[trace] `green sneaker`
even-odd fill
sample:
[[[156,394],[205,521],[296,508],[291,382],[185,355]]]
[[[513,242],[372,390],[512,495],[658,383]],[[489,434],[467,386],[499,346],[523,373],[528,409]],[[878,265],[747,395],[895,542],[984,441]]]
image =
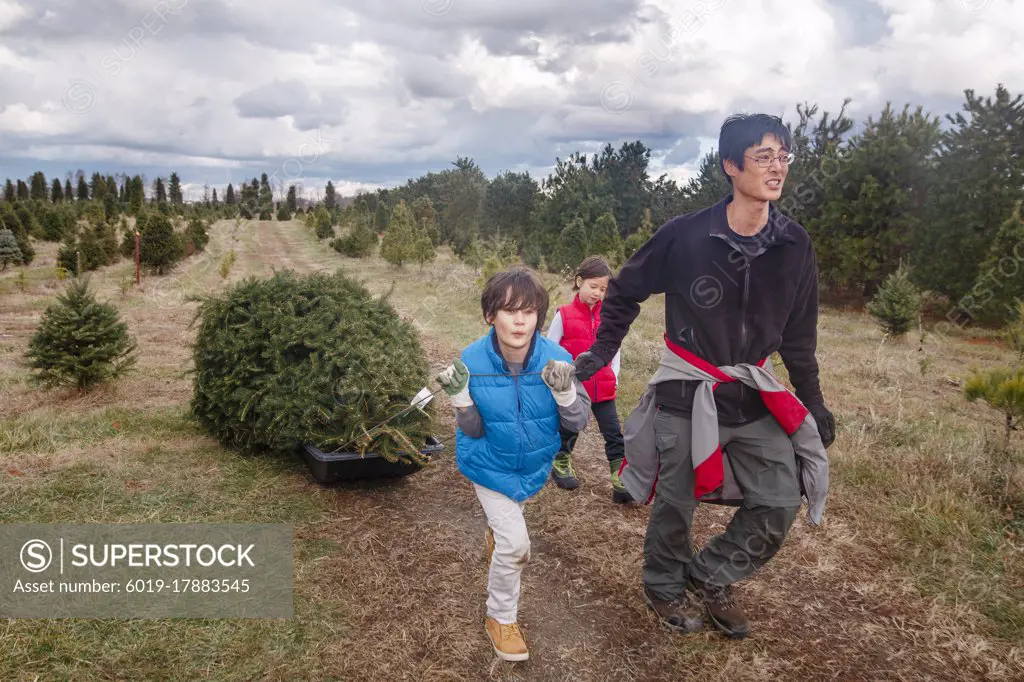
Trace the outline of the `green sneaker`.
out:
[[[609,462],[612,491],[612,500],[614,503],[621,504],[629,503],[634,501],[619,477],[619,473],[623,460],[619,459],[614,461]]]
[[[578,488],[579,482],[575,475],[571,461],[571,454],[567,452],[561,451],[556,455],[552,470],[552,479],[558,487],[570,490]]]

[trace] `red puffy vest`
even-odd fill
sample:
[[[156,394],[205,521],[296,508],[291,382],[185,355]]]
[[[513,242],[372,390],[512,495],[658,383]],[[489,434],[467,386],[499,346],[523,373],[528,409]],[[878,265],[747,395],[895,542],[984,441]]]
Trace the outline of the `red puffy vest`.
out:
[[[589,350],[596,339],[596,334],[600,321],[600,313],[602,302],[598,302],[592,310],[580,300],[577,293],[572,303],[559,308],[563,326],[563,335],[559,344],[568,351],[574,359],[583,352]],[[604,366],[592,378],[582,383],[593,402],[602,402],[616,399],[616,377],[610,366]]]

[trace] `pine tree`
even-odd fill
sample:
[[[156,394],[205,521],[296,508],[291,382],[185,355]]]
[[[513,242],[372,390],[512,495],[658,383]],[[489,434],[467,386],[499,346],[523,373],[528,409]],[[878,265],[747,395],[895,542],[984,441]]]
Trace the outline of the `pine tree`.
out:
[[[332,181],[329,180],[326,185],[325,190],[324,206],[328,211],[332,211],[336,208],[337,204],[336,191]]]
[[[229,183],[226,190],[225,197],[225,205],[230,206],[234,206],[236,202],[235,192],[232,184]]]
[[[599,217],[590,234],[590,253],[594,255],[605,255],[613,267],[618,266],[622,261],[623,244],[618,231],[614,214],[607,213]]]
[[[55,302],[47,308],[26,354],[35,373],[36,380],[47,387],[71,385],[85,391],[102,382],[120,377],[134,367],[136,342],[129,336],[127,325],[120,320],[117,309],[112,305],[98,302],[88,286],[88,279],[72,281]]]
[[[48,184],[44,174],[40,171],[38,171],[30,177],[30,199],[46,202],[48,197]]]
[[[219,203],[217,189],[213,187],[212,192],[212,196],[211,205],[215,208],[219,206]]]
[[[16,191],[14,185],[10,179],[6,179],[4,190],[4,201],[9,202],[14,202],[16,199]]]
[[[71,184],[70,179],[66,179],[64,185],[64,196],[66,201],[70,202],[74,201],[74,197]]]
[[[414,226],[415,234],[415,240],[413,246],[413,258],[419,263],[422,268],[425,263],[432,262],[436,259],[436,249],[427,228],[426,219],[421,223]]]
[[[379,234],[385,232],[388,228],[388,217],[387,208],[384,202],[378,202],[373,223],[373,229]]]
[[[902,267],[889,275],[877,292],[874,298],[867,306],[867,310],[877,321],[884,332],[893,337],[901,336],[910,330],[918,322],[923,305],[922,294],[912,282],[906,269]]]
[[[639,230],[628,237],[625,242],[623,248],[623,256],[626,261],[653,236],[654,228],[651,218],[652,213],[650,208],[644,210],[643,216]]]
[[[1018,202],[1012,213],[1004,222],[992,241],[986,258],[981,264],[977,281],[968,294],[969,298],[960,299],[960,305],[968,308],[969,312],[987,321],[1002,323],[1016,316],[1018,302],[1024,299],[1024,215],[1022,211],[1023,202]]]
[[[287,203],[280,205],[278,210],[277,217],[277,221],[287,221],[291,220],[292,216],[290,212]]]
[[[79,201],[89,201],[89,187],[85,179],[84,173],[78,170],[77,199]]]
[[[588,232],[582,218],[576,218],[567,225],[562,232],[551,265],[558,270],[563,270],[567,268],[574,268],[588,255],[592,252]]]
[[[23,255],[14,234],[11,230],[4,228],[0,228],[0,263],[2,263],[2,270],[6,270],[9,264],[21,264],[23,260]]]
[[[131,180],[127,191],[128,197],[127,201],[130,214],[138,217],[142,211],[145,204],[145,196],[144,183],[140,175],[135,175]]]
[[[28,201],[30,198],[28,185],[24,181],[19,179],[17,182],[17,186],[16,195],[18,201]]]
[[[416,230],[412,213],[402,200],[395,207],[393,211],[381,244],[380,254],[384,261],[401,268],[405,263],[414,259],[416,254]]]
[[[972,374],[964,383],[964,393],[968,401],[973,402],[980,399],[1002,414],[1004,421],[1004,437],[1003,448],[1004,452],[1009,450],[1011,432],[1017,429],[1024,414],[1024,368],[1018,368],[1014,370],[1002,369]]]
[[[139,249],[141,263],[154,267],[158,274],[162,274],[182,255],[180,249],[181,244],[174,233],[170,219],[159,213],[151,213],[146,217],[141,229]]]
[[[192,218],[189,222],[185,232],[185,236],[186,244],[191,245],[192,250],[197,252],[204,251],[209,239],[206,227],[206,223],[200,218]]]
[[[334,237],[334,233],[331,216],[329,212],[324,206],[320,206],[313,215],[314,226],[316,235],[318,239],[328,239]]]
[[[259,204],[260,220],[271,220],[273,217],[273,195],[272,190],[269,184],[268,176],[264,173],[261,177],[258,196],[259,200]]]
[[[92,228],[103,253],[103,260],[102,265],[107,265],[115,263],[120,258],[120,247],[116,230],[113,225],[103,221]]]
[[[172,206],[181,207],[184,203],[180,179],[176,172],[172,172],[170,175],[168,187],[169,200]]]
[[[56,204],[63,202],[63,188],[59,178],[54,178],[53,182],[52,182],[50,198],[52,203]]]
[[[30,241],[28,233],[24,228],[20,217],[16,209],[19,204],[4,202],[0,204],[0,229],[7,229],[11,231],[15,238],[22,256],[22,264],[28,264],[33,260],[35,253]]]
[[[154,183],[154,195],[155,201],[158,206],[167,204],[167,197],[165,185],[162,177],[157,177]]]
[[[290,185],[287,192],[286,204],[289,212],[293,215],[298,210],[297,201],[297,191],[295,185]]]

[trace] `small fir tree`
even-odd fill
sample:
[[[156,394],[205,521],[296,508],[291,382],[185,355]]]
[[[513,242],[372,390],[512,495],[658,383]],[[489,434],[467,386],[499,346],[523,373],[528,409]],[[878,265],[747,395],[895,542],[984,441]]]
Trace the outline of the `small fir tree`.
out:
[[[12,231],[8,229],[0,229],[0,263],[2,263],[2,270],[6,270],[9,264],[21,264],[23,260],[23,255],[16,239]]]
[[[921,292],[913,283],[906,269],[901,266],[898,270],[890,274],[867,306],[867,310],[876,320],[884,332],[893,337],[899,337],[908,332],[918,321],[923,305],[923,298]]]
[[[48,388],[65,385],[74,386],[83,392],[103,382],[117,378],[134,368],[136,341],[128,335],[127,325],[120,320],[117,309],[112,305],[98,302],[89,288],[87,279],[71,280],[66,290],[46,310],[26,354],[34,371],[34,379]]]
[[[970,403],[980,399],[999,412],[1004,416],[1004,436],[1003,449],[1005,453],[1009,448],[1011,432],[1017,429],[1024,414],[1024,368],[1018,368],[1014,370],[1004,369],[975,373],[966,380],[964,387],[965,396]]]

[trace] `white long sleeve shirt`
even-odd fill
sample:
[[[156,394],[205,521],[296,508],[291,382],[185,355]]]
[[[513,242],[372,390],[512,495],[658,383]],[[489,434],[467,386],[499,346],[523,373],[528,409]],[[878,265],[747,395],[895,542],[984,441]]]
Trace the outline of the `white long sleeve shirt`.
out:
[[[551,323],[545,337],[557,343],[561,340],[564,334],[563,322],[559,310],[556,310]],[[620,359],[621,351],[618,351],[613,358],[610,365],[613,372],[616,378],[616,383],[618,381],[620,366]]]

